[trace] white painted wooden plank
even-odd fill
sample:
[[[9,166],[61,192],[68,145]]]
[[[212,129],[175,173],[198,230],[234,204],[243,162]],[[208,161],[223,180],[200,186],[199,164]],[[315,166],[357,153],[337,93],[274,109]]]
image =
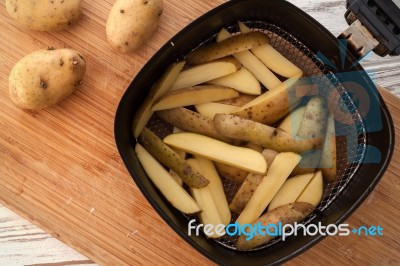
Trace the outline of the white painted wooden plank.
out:
[[[4,206],[0,205],[0,265],[86,265],[96,265],[87,258],[45,232],[8,209]]]

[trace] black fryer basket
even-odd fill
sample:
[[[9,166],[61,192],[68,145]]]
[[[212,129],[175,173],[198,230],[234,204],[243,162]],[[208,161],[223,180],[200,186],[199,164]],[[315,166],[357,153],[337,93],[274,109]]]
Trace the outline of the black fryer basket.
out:
[[[297,8],[285,1],[248,0],[227,3],[211,11],[192,23],[174,37],[147,63],[132,83],[123,97],[117,112],[115,124],[115,133],[117,145],[124,162],[136,183],[148,200],[169,225],[189,243],[209,258],[221,264],[238,265],[245,263],[260,265],[282,262],[306,249],[319,240],[322,236],[296,236],[282,241],[278,239],[249,252],[237,252],[234,246],[235,239],[227,236],[216,240],[208,240],[203,236],[187,236],[187,223],[190,218],[183,215],[170,206],[149,181],[135,157],[133,148],[136,141],[131,134],[131,122],[135,112],[145,97],[150,86],[158,79],[169,64],[183,58],[185,54],[198,47],[215,41],[216,34],[223,26],[233,33],[238,32],[237,22],[241,21],[254,30],[261,30],[270,36],[270,44],[303,70],[305,76],[312,77],[312,81],[319,89],[319,95],[325,96],[334,106],[335,110],[343,110],[350,115],[350,123],[336,123],[338,158],[338,177],[336,182],[326,185],[323,200],[315,212],[302,223],[338,224],[351,214],[377,183],[385,170],[391,157],[394,140],[393,126],[388,111],[375,86],[363,69],[357,64],[351,53],[346,51],[332,35],[317,22]],[[373,121],[359,112],[357,105],[352,98],[341,73],[351,72],[363,85],[368,94],[371,106],[378,106],[379,116],[375,115],[374,119],[380,118],[382,122],[382,129],[378,131],[372,126]],[[161,137],[171,129],[154,116],[148,126]],[[223,183],[229,200],[233,197],[239,185],[224,179]],[[368,164],[369,158],[375,158],[378,149],[381,156],[380,160]],[[332,95],[332,91],[339,92]]]

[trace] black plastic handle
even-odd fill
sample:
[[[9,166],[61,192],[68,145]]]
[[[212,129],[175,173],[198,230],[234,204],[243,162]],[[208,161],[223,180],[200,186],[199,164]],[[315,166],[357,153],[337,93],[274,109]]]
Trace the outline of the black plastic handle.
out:
[[[349,24],[353,23],[355,20],[359,20],[364,27],[370,32],[379,43],[379,45],[375,47],[374,52],[381,56],[384,56],[388,54],[392,56],[400,55],[400,0],[347,0],[347,11],[345,15],[346,19]]]

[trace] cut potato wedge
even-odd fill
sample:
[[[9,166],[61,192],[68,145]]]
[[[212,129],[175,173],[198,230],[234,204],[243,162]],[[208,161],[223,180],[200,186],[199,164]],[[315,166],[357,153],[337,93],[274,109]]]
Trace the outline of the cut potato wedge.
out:
[[[273,225],[277,228],[279,227],[279,222],[282,225],[290,224],[294,224],[296,222],[300,222],[303,220],[313,212],[314,208],[311,204],[306,203],[302,202],[296,202],[285,205],[279,207],[263,215],[252,224],[257,225],[261,225],[267,227],[268,232],[264,235],[260,234],[255,234],[252,239],[247,239],[246,234],[242,234],[238,239],[236,243],[236,248],[243,251],[253,249],[268,242],[274,238],[273,234],[279,235],[279,233],[275,231]]]
[[[323,140],[325,135],[327,122],[328,111],[325,99],[319,96],[315,96],[310,99],[307,104],[305,110],[300,126],[299,130],[297,134],[300,138],[320,138]],[[293,173],[294,175],[308,173],[314,173],[319,164],[321,156],[321,149],[316,149],[302,154],[302,159],[298,166],[294,169]]]
[[[209,182],[202,174],[188,165],[186,161],[167,145],[159,138],[155,134],[145,127],[139,136],[139,139],[148,152],[158,160],[158,161],[178,174],[185,183],[190,187],[201,188],[207,186]]]
[[[216,226],[223,223],[220,215],[215,201],[211,192],[210,186],[209,188],[208,186],[200,189],[192,188],[190,190],[193,197],[196,201],[202,210],[199,214],[199,218],[200,222],[204,225],[209,225],[207,224],[213,225],[213,230],[210,235],[206,234],[207,237],[212,238],[218,238],[223,236],[216,231]],[[194,168],[201,171],[200,165],[197,159],[188,159],[188,163]]]
[[[216,79],[206,82],[209,84],[224,86],[232,88],[242,93],[252,95],[261,95],[261,87],[259,82],[255,76],[248,70],[243,67],[241,69],[229,75]]]
[[[190,68],[183,70],[178,76],[175,81],[171,86],[171,90],[180,89],[197,85],[218,78],[231,74],[235,72],[241,68],[241,64],[233,57],[227,57],[229,58],[224,58],[207,63],[199,65],[194,66]]]
[[[177,149],[173,149],[178,155],[184,159],[186,159],[187,155],[187,153],[183,151]],[[173,133],[175,133],[186,132],[184,131],[183,130],[179,128],[174,126],[173,129]]]
[[[320,162],[319,167],[322,172],[323,176],[327,182],[334,182],[337,177],[337,170],[336,139],[335,124],[334,117],[331,113],[328,118],[327,126],[327,130],[322,150],[322,154]]]
[[[229,205],[229,207],[231,211],[237,213],[235,214],[240,214],[243,210],[252,196],[254,192],[264,177],[264,175],[259,175],[250,173],[246,178],[237,192]]]
[[[305,106],[303,106],[297,108],[285,117],[283,121],[279,124],[278,128],[282,129],[283,130],[292,137],[296,137],[299,130],[304,114],[305,110]]]
[[[321,97],[316,97],[311,98],[308,102],[303,116],[299,130],[297,134],[299,137],[308,138],[323,138],[325,134],[328,114],[328,111],[325,99]]]
[[[238,94],[240,95],[236,98],[234,98],[218,101],[216,102],[218,103],[240,107],[250,102],[256,98],[256,96],[244,94]]]
[[[183,182],[181,178],[179,176],[174,170],[170,169],[169,168],[169,172],[172,178],[181,186],[183,186]],[[187,155],[187,153],[183,151],[177,149],[173,149],[181,158],[186,159]],[[173,128],[173,133],[184,132],[184,131],[176,127]]]
[[[263,63],[253,55],[249,50],[244,51],[233,54],[234,57],[246,68],[269,90],[271,90],[277,87],[282,83]],[[221,29],[217,37],[217,42],[222,42],[230,39],[233,36],[225,29]],[[236,36],[243,35],[241,34]]]
[[[220,217],[224,225],[228,225],[231,220],[231,213],[228,205],[227,198],[224,191],[223,184],[221,180],[215,167],[213,162],[205,158],[198,156],[194,158],[196,158],[203,174],[210,182],[208,186],[218,211]]]
[[[197,113],[192,111],[185,108],[176,108],[172,109],[164,110],[156,112],[157,115],[167,122],[186,131],[200,134],[216,139],[229,143],[233,143],[233,140],[222,135],[217,131],[214,125],[214,121]]]
[[[245,145],[245,146],[249,148],[259,152],[262,153],[264,149],[264,148],[259,145],[257,145],[253,143],[250,142]],[[269,163],[268,165],[270,165]]]
[[[205,103],[209,103],[209,102],[227,99],[239,97],[239,93],[235,90],[231,88],[215,85],[200,85],[172,91],[166,94],[156,101],[153,106],[151,110],[156,111],[174,108],[187,106]]]
[[[296,87],[295,85],[300,78],[302,74],[298,74],[298,75],[289,79],[282,83],[277,87],[270,91],[268,91],[241,107],[236,111],[232,113],[241,117],[249,119],[265,124],[271,125],[278,121],[282,118],[289,113],[290,109],[294,107],[298,103],[300,98],[297,97],[295,91]]]
[[[199,48],[188,54],[185,59],[187,63],[192,65],[196,64],[200,64],[208,62],[234,54],[239,52],[246,51],[250,49],[261,45],[269,42],[268,36],[266,34],[259,32],[249,32],[249,33],[237,35],[225,40],[207,45]]]
[[[210,102],[210,103],[199,104],[195,105],[196,110],[203,116],[208,118],[212,120],[217,113],[223,113],[228,114],[236,110],[238,106],[236,106],[214,102]]]
[[[268,212],[280,206],[295,202],[301,193],[313,177],[315,175],[312,173],[310,174],[298,175],[287,179],[280,189],[274,197],[268,207]]]
[[[242,183],[246,178],[249,173],[247,171],[228,165],[223,164],[221,163],[215,162],[215,165],[217,170],[220,175],[236,183]]]
[[[160,79],[151,89],[148,96],[143,103],[139,108],[133,120],[132,130],[135,138],[139,138],[138,137],[140,133],[147,123],[153,114],[153,111],[151,111],[151,107],[156,100],[167,92],[176,79],[183,68],[185,64],[185,60],[172,65],[165,71],[163,75]]]
[[[276,50],[268,43],[266,44],[252,48],[251,52],[262,62],[271,70],[280,75],[288,78],[293,76],[297,73],[299,73],[303,71],[295,65],[284,56]],[[238,23],[241,32],[244,33],[252,32],[244,23],[240,22]]]
[[[302,159],[300,162],[292,172],[292,176],[310,173],[315,173],[315,172],[318,167],[320,161],[321,155],[321,150],[310,150],[312,151],[305,152],[300,155],[302,155]]]
[[[316,149],[321,147],[322,139],[312,139],[292,138],[284,131],[278,128],[275,128],[230,114],[216,114],[214,118],[214,123],[215,127],[219,133],[227,137],[251,142],[265,148],[274,150],[278,152],[290,151],[300,153],[310,150]]]
[[[211,160],[236,167],[247,171],[259,174],[265,174],[267,169],[267,165],[265,160],[261,153],[255,151],[248,148],[234,146],[215,139],[198,134],[192,133],[177,133],[175,134],[171,134],[164,138],[165,143],[173,147],[181,149],[189,153],[205,157]]]
[[[262,154],[266,160],[267,161],[267,165],[270,166],[273,162],[275,158],[278,153],[278,152],[275,151],[270,149],[264,149],[262,152]]]
[[[183,182],[181,178],[177,175],[179,174],[175,174],[177,173],[171,169],[169,169],[169,173],[172,178],[181,186],[183,186]]]
[[[318,206],[322,199],[323,195],[323,178],[322,173],[323,172],[319,171],[315,173],[313,177],[296,200],[298,202],[306,202],[314,206]]]
[[[297,154],[289,152],[279,153],[276,157],[269,169],[266,176],[262,180],[255,190],[253,195],[250,199],[248,203],[239,216],[236,221],[240,224],[245,224],[254,222],[259,218],[291,173],[295,166],[300,162],[301,156]]]
[[[184,213],[189,214],[194,214],[200,212],[201,210],[199,206],[196,202],[169,174],[165,169],[144,147],[139,144],[136,144],[135,151],[140,162],[146,173],[151,180],[169,202],[177,209]]]

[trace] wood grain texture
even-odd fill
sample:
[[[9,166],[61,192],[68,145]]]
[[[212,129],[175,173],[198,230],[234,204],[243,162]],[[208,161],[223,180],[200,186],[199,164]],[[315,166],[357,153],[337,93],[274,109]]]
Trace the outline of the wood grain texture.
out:
[[[129,56],[116,54],[109,47],[105,39],[105,21],[113,1],[84,1],[84,15],[81,21],[68,31],[53,33],[42,33],[21,29],[6,13],[3,0],[0,5],[0,74],[0,201],[52,235],[102,265],[123,265],[164,264],[211,265],[213,264],[184,242],[166,225],[145,200],[125,169],[116,149],[113,137],[113,123],[115,110],[122,95],[132,79],[149,58],[172,36],[191,21],[224,1],[191,1],[165,0],[165,9],[158,29],[151,41],[137,53]],[[329,265],[396,265],[400,263],[400,229],[397,223],[400,219],[399,208],[400,182],[398,176],[400,165],[400,152],[396,150],[391,166],[378,186],[365,202],[347,221],[352,226],[380,224],[384,229],[384,237],[328,237],[313,248],[291,261],[287,265],[309,265],[311,261]],[[69,47],[82,51],[88,62],[87,75],[82,89],[55,107],[39,111],[24,111],[14,107],[8,96],[8,75],[13,65],[21,58],[28,53],[51,46],[56,47]],[[336,35],[346,27],[343,17],[345,1],[313,1],[291,0],[313,16]],[[398,59],[379,59],[372,57],[364,63],[368,67],[377,69],[378,82],[397,92],[400,84]],[[30,239],[34,244],[48,240],[48,235],[33,227],[26,228],[25,234],[38,234],[31,236],[18,236],[20,228],[15,224],[11,214],[0,216],[0,245],[6,244],[15,239]],[[17,241],[18,253],[8,254],[0,248],[0,257],[10,258],[18,266],[26,263],[13,256],[20,252],[24,257],[31,252],[22,249],[27,248]],[[393,115],[399,114],[399,101],[394,96],[384,93]],[[75,259],[66,258],[64,262],[91,264],[82,256],[72,253]],[[396,148],[400,147],[400,118],[396,116]],[[30,262],[32,264],[61,262],[48,257]],[[9,226],[16,230],[13,234]]]

